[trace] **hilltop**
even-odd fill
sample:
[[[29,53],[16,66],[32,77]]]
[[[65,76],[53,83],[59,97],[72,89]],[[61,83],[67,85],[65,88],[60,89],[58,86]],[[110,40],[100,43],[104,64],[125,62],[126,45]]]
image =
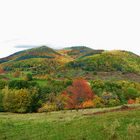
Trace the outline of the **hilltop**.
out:
[[[74,59],[82,57],[87,56],[98,54],[102,53],[104,50],[95,50],[91,48],[84,46],[72,46],[74,47],[69,47],[62,49],[57,52],[61,52],[59,53],[67,55],[73,58]]]
[[[55,58],[55,57],[60,55],[59,53],[55,51],[51,48],[45,46],[41,46],[43,47],[34,48],[18,52],[15,53],[7,57],[0,59],[0,63],[11,61],[16,61],[28,59],[33,58]]]

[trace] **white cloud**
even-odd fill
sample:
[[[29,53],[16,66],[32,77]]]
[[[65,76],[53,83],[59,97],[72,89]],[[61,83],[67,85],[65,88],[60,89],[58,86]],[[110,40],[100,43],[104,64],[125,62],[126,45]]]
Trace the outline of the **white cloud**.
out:
[[[44,44],[57,47],[61,47],[77,45],[86,45],[92,47],[96,49],[122,49],[132,51],[140,55],[140,40],[140,18],[139,20],[140,12],[140,4],[139,0],[100,0],[36,0],[0,0],[0,18],[1,16],[0,25],[0,57],[8,55],[14,52],[20,50],[13,47],[15,46],[22,45],[44,45]]]

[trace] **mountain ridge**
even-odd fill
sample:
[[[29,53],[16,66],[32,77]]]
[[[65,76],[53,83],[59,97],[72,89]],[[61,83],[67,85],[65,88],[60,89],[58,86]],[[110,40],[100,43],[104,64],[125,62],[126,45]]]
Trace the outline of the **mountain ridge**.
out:
[[[52,58],[56,56],[56,55],[60,55],[60,54],[51,48],[46,46],[40,46],[42,47],[37,47],[29,49],[26,49],[12,54],[6,57],[0,59],[0,63],[7,62],[10,60],[20,60],[25,59],[39,57],[37,58],[41,57],[48,58],[46,57],[51,58]]]

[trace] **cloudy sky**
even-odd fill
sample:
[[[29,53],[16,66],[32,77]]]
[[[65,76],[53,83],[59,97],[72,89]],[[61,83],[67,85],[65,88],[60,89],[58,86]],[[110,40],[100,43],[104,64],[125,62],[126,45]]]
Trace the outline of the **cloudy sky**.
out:
[[[140,55],[140,0],[0,0],[0,57],[6,56],[14,52],[30,47],[43,45],[47,45],[51,47],[60,48],[78,45],[85,45],[92,48],[97,49],[105,49],[107,50],[120,49],[132,51]],[[17,46],[24,46],[22,47],[16,47]]]

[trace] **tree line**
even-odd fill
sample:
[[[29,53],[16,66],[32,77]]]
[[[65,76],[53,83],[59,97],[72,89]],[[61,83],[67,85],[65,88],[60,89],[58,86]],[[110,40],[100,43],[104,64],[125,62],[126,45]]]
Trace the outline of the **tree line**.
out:
[[[68,109],[75,109],[90,108],[105,107],[109,107],[121,105],[126,104],[140,103],[140,83],[127,81],[112,81],[94,80],[88,81],[82,78],[80,78],[72,80],[66,80],[62,81],[58,80],[52,80],[46,81],[46,83],[45,84],[40,86],[35,80],[30,79],[31,78],[29,75],[29,79],[20,80],[2,81],[1,79],[0,84],[0,111],[14,112],[18,113],[39,112],[45,112],[61,110]]]

